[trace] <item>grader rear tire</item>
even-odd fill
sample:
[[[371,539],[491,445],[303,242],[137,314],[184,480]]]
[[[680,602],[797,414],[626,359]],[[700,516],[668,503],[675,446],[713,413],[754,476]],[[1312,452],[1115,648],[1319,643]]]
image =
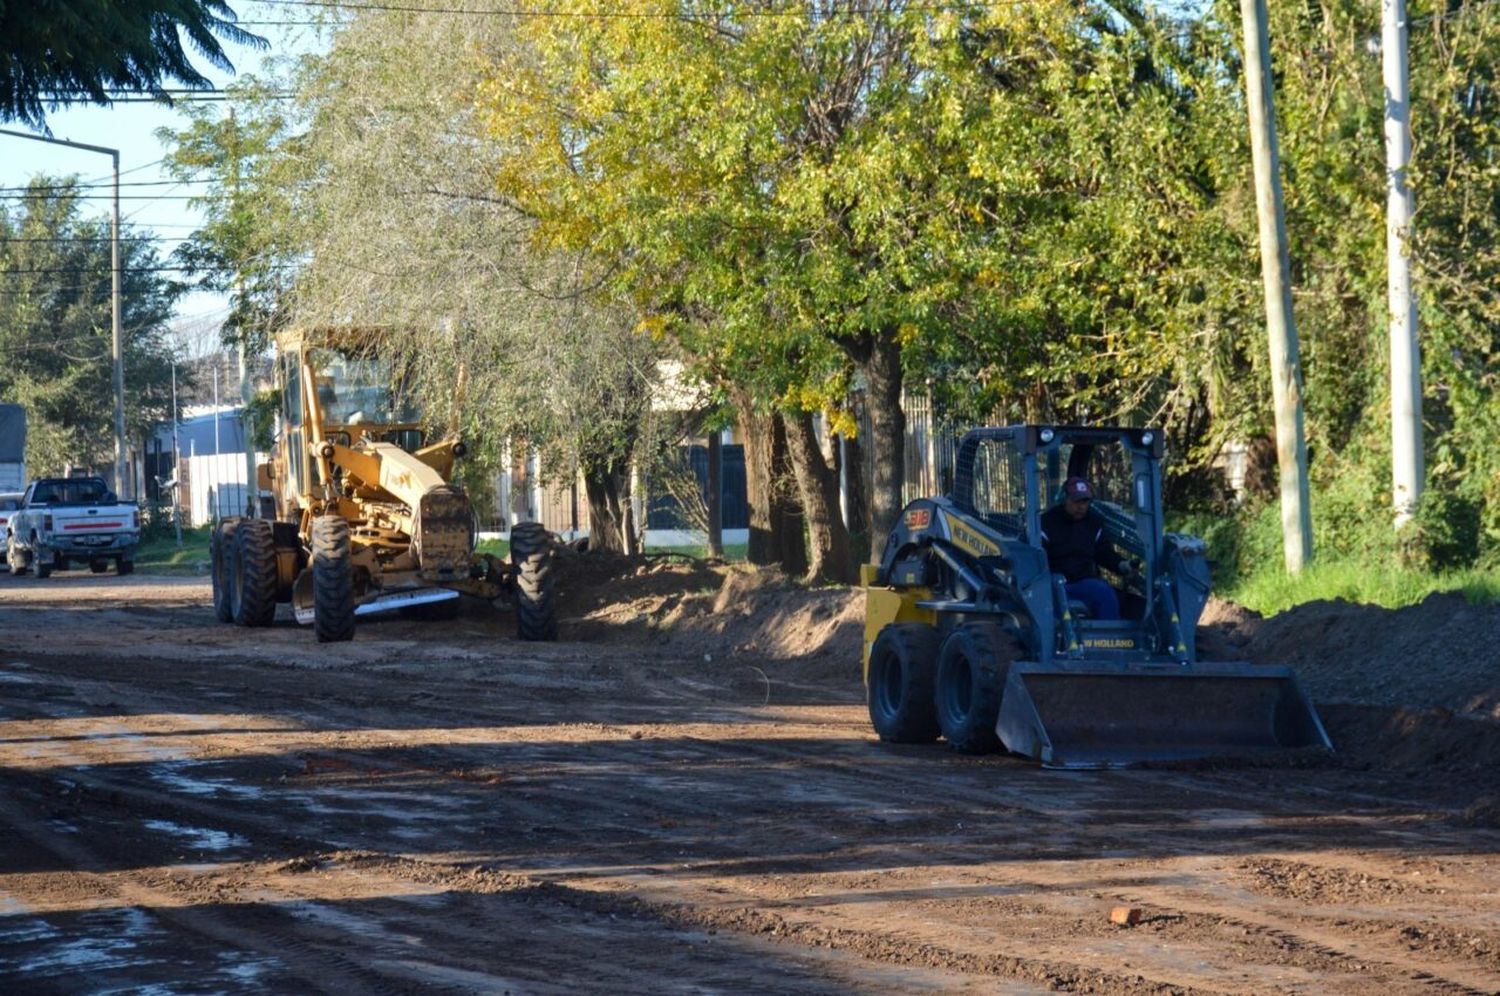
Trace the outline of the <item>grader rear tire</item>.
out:
[[[314,606],[313,628],[318,642],[337,642],[353,640],[355,626],[355,607],[351,561],[352,551],[348,521],[340,516],[326,515],[314,519],[311,536]]]
[[[518,637],[529,641],[555,641],[558,633],[551,536],[540,523],[522,522],[513,527],[511,537],[511,558],[516,569],[515,584],[515,601]]]
[[[873,726],[882,741],[897,743],[930,743],[938,738],[940,731],[934,704],[934,687],[938,642],[937,633],[931,626],[915,623],[889,624],[881,629],[872,647],[869,664],[867,695],[869,712]]]
[[[228,549],[234,544],[234,535],[239,519],[223,519],[214,527],[210,537],[211,573],[214,612],[218,621],[228,623],[233,621],[230,596],[232,585],[230,570],[232,557]]]
[[[236,582],[232,588],[231,610],[234,622],[242,626],[255,627],[270,626],[274,619],[276,602],[277,572],[274,538],[270,521],[261,519],[245,519],[239,523],[234,535]]]

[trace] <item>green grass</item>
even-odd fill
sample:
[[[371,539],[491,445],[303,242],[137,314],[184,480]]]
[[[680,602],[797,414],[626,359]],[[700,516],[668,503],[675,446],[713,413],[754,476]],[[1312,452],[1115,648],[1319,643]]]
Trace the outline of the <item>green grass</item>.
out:
[[[174,575],[189,575],[206,574],[210,560],[209,547],[210,527],[202,527],[195,529],[184,529],[182,536],[182,548],[178,547],[174,534],[170,530],[162,536],[141,543],[137,549],[135,560],[137,570],[147,573]]]
[[[1219,594],[1262,614],[1270,615],[1309,601],[1341,599],[1352,602],[1394,608],[1417,604],[1430,595],[1439,592],[1460,592],[1471,602],[1476,604],[1500,601],[1500,571],[1478,568],[1442,573],[1435,573],[1406,569],[1394,564],[1377,566],[1355,561],[1315,562],[1297,576],[1287,576],[1280,563],[1262,568],[1232,583]]]
[[[508,540],[501,539],[481,540],[476,547],[476,553],[483,554],[489,554],[501,559],[508,559],[510,545]]]

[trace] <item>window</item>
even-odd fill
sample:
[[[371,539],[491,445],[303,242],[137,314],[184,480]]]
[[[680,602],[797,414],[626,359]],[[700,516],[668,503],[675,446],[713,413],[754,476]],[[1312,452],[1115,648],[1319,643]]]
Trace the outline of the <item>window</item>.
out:
[[[1014,442],[1008,439],[981,439],[978,444],[971,471],[972,479],[971,503],[974,511],[991,525],[1011,533],[1019,534],[1024,530],[1025,482],[1023,463]]]
[[[416,422],[421,418],[410,400],[401,396],[389,364],[382,359],[370,357],[352,357],[333,349],[316,349],[312,356],[319,400],[325,426]]]

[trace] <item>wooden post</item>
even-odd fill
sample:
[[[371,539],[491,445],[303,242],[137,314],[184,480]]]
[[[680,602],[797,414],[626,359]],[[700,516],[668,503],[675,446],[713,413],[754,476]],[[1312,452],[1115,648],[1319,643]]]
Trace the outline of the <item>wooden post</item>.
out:
[[[1298,344],[1292,309],[1290,273],[1274,109],[1266,7],[1265,0],[1241,0],[1245,55],[1244,64],[1251,139],[1274,406],[1285,564],[1288,572],[1295,574],[1312,559],[1313,550]]]
[[[722,513],[722,433],[718,431],[710,431],[708,435],[707,468],[708,553],[710,557],[722,558],[724,553],[723,546]]]

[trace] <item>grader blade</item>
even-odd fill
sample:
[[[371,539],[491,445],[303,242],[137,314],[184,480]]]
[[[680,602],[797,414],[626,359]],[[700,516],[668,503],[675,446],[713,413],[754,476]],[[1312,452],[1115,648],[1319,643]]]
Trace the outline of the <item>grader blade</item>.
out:
[[[1005,748],[1054,768],[1108,768],[1146,762],[1215,757],[1235,757],[1308,747],[1332,748],[1324,727],[1291,667],[1239,663],[1015,663],[1010,666],[996,730]]]

